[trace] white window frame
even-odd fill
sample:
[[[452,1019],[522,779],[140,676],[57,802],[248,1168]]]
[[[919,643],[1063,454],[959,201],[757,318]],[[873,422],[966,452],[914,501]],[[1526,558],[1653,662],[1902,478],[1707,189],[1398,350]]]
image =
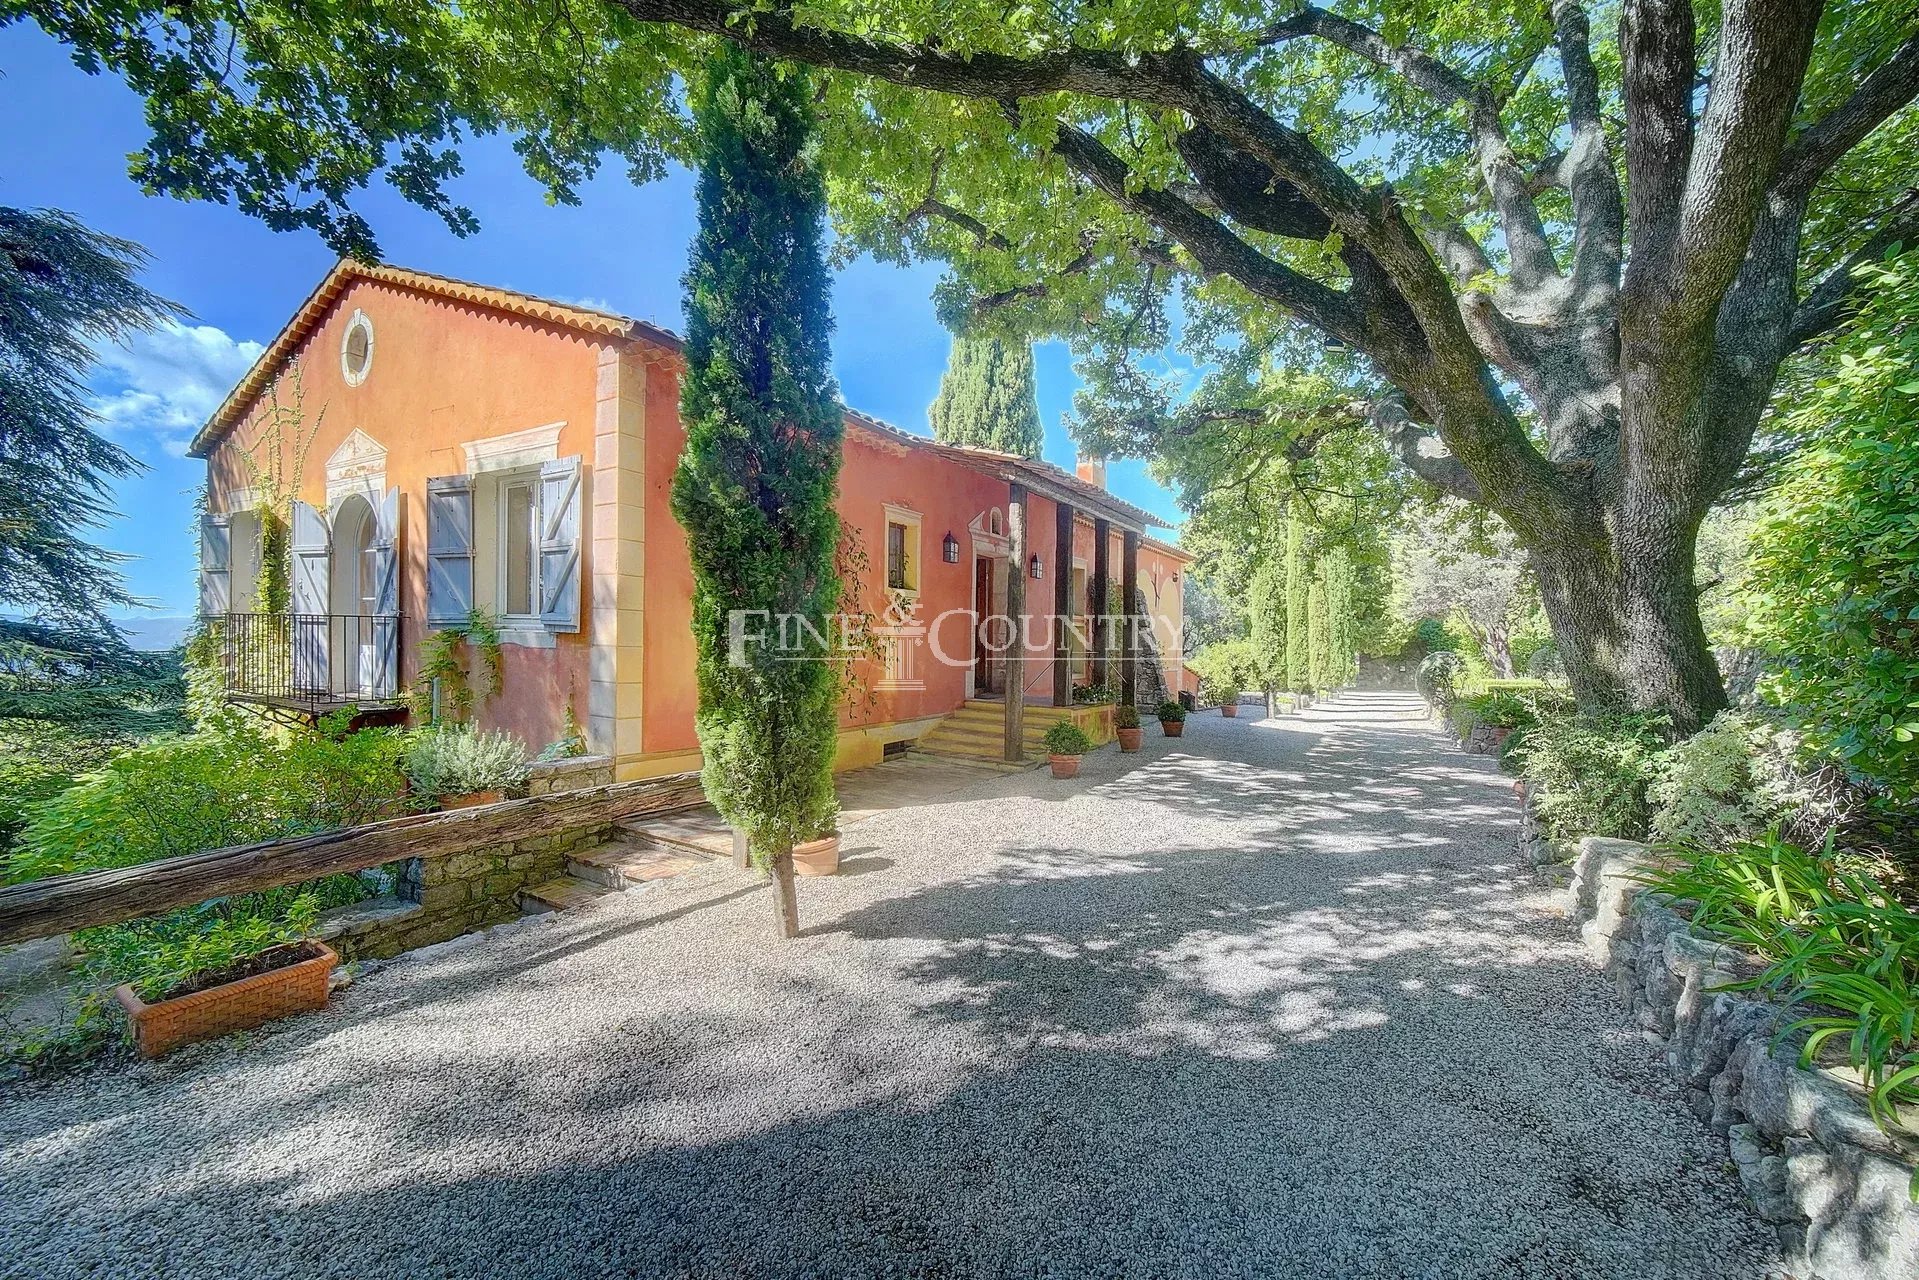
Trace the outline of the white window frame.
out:
[[[495,602],[505,628],[545,631],[539,613],[539,563],[540,477],[538,471],[516,471],[499,473],[494,489],[494,518],[496,527]],[[507,516],[510,506],[510,490],[525,489],[528,493],[530,523],[525,532],[527,543],[529,613],[515,613],[508,610],[510,583],[508,577],[510,531]]]
[[[356,309],[349,319],[341,340],[340,357],[342,377],[348,386],[357,387],[363,384],[370,373],[375,353],[375,333],[370,319],[361,309]],[[363,332],[366,337],[366,356],[364,364],[356,371],[351,367],[350,352],[353,335]]]

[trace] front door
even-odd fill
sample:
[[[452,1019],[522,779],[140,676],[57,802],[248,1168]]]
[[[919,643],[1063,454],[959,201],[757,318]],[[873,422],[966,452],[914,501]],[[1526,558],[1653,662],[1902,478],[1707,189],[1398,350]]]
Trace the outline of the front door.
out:
[[[999,682],[999,663],[987,643],[989,628],[986,621],[993,616],[993,560],[983,556],[975,560],[975,655],[974,690],[979,695],[1001,691],[1002,686]]]

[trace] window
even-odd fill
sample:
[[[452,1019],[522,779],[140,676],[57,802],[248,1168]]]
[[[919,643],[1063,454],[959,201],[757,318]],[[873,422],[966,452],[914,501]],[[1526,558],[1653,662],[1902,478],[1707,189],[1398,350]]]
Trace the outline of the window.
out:
[[[884,506],[886,586],[890,591],[916,593],[920,587],[920,552],[921,518],[917,512],[890,504]]]
[[[341,364],[343,377],[350,386],[360,386],[368,374],[373,353],[373,333],[371,323],[364,312],[356,310],[350,319],[342,341]]]
[[[910,588],[907,574],[906,529],[904,525],[889,521],[887,525],[887,584],[890,589],[905,590]]]
[[[526,477],[504,481],[501,491],[501,586],[499,597],[504,614],[511,618],[528,618],[535,614],[538,533],[537,526],[538,499],[536,478]]]

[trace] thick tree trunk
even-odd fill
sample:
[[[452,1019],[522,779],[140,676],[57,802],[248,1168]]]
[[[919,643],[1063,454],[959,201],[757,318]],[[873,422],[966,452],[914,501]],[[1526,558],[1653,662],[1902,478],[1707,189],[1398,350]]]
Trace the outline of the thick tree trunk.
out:
[[[1628,531],[1623,540],[1638,543],[1619,555],[1607,541],[1535,546],[1529,553],[1574,697],[1584,710],[1621,706],[1669,715],[1676,733],[1690,734],[1726,704],[1723,685],[1700,620],[1693,584],[1691,539],[1676,549],[1656,538],[1641,541]]]
[[[799,926],[795,875],[791,843],[781,843],[769,862],[776,918],[776,933],[783,939],[796,938],[799,933]]]

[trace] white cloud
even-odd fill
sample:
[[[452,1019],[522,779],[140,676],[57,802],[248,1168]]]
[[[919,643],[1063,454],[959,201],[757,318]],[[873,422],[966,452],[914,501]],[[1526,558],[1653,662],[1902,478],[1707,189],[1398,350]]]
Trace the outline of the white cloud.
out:
[[[171,322],[160,328],[136,335],[126,343],[101,347],[91,382],[103,428],[138,450],[143,440],[152,442],[169,455],[181,456],[193,436],[264,349],[261,343],[235,340],[218,327]]]

